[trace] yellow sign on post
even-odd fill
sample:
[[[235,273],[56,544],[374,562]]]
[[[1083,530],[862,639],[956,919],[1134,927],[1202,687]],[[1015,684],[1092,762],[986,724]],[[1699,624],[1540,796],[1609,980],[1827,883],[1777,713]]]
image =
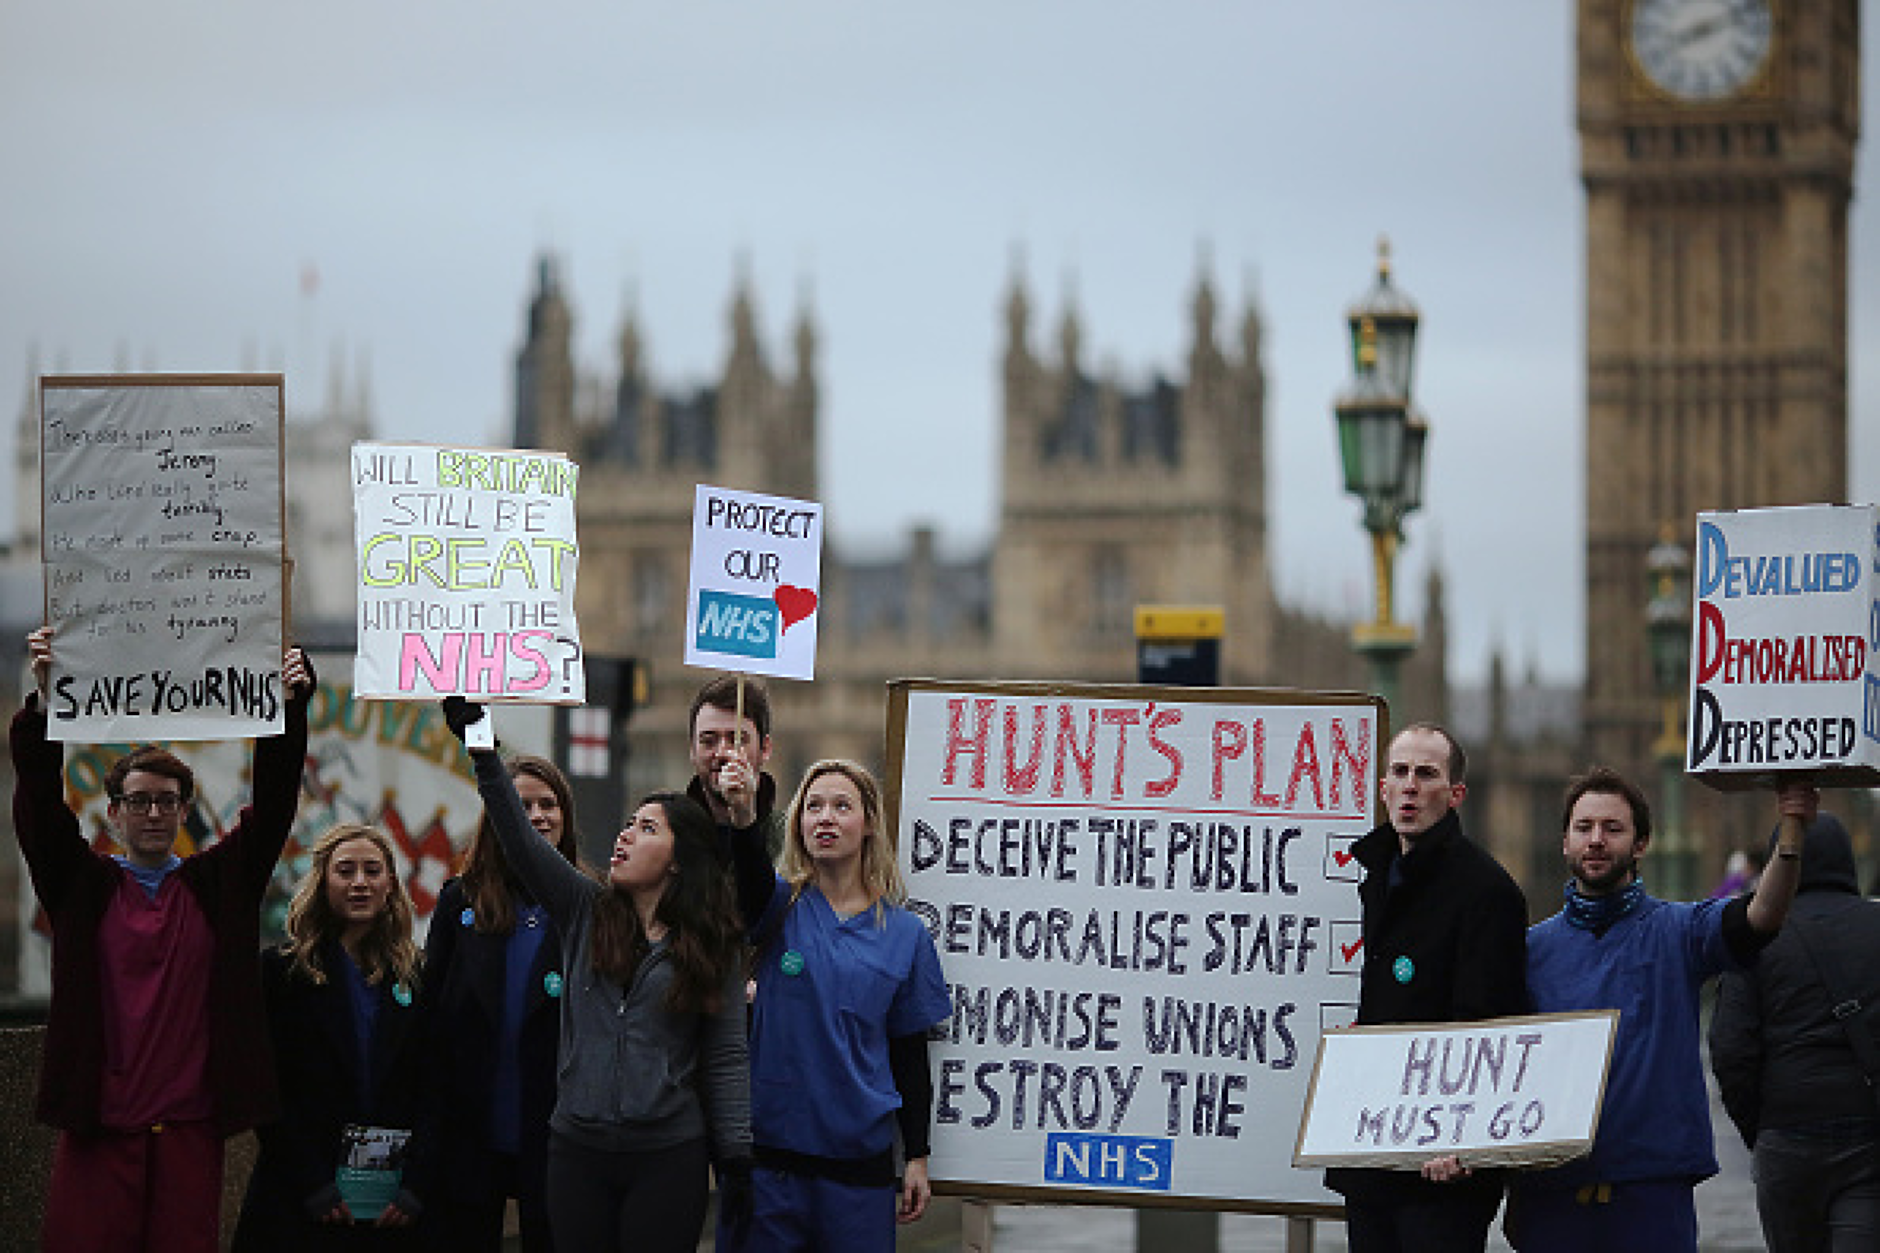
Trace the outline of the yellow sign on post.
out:
[[[1191,687],[1216,686],[1220,681],[1219,653],[1225,618],[1224,609],[1212,606],[1139,605],[1135,611],[1135,632],[1138,649],[1138,681]]]

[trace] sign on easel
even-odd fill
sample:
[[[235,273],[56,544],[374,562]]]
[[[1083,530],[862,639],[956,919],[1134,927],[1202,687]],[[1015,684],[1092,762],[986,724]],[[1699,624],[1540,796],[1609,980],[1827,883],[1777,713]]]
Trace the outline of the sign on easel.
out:
[[[930,1174],[938,1191],[985,1199],[1337,1215],[1338,1203],[1318,1172],[1295,1168],[1289,1157],[1320,1035],[1355,1018],[1363,953],[1354,842],[1373,826],[1382,704],[1366,695],[1115,685],[898,680],[890,684],[888,803],[911,906],[933,933],[953,995],[953,1013],[931,1042],[935,1091]]]
[[[701,485],[696,486],[684,661],[687,665],[793,679],[813,680],[818,632],[822,507],[817,503]]]
[[[1688,771],[1715,788],[1748,788],[1804,773],[1821,786],[1880,787],[1880,507],[1815,505],[1697,515]]]
[[[1596,1132],[1619,1011],[1604,1010],[1575,1014],[1538,1015],[1467,1023],[1351,1027],[1322,1036],[1292,1162],[1301,1167],[1347,1166],[1415,1169],[1435,1156],[1455,1155],[1467,1166],[1545,1166],[1589,1153]]]
[[[55,631],[47,734],[54,740],[86,742],[239,739],[278,733],[284,725],[284,694],[280,675],[287,599],[282,475],[283,379],[274,374],[73,376],[41,378],[42,525],[46,621]]]
[[[358,585],[358,649],[354,664],[354,692],[360,698],[427,701],[454,694],[485,701],[580,704],[585,698],[585,672],[575,614],[577,466],[561,453],[360,442],[352,450]]]

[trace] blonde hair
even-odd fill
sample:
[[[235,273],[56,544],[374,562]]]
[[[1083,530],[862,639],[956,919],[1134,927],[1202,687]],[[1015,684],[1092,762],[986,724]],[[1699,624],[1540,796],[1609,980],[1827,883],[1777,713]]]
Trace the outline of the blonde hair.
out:
[[[388,975],[397,983],[415,986],[419,965],[419,950],[412,937],[414,910],[399,875],[392,841],[381,830],[366,824],[343,823],[328,830],[311,850],[311,864],[295,890],[286,918],[286,940],[281,948],[292,960],[292,969],[316,984],[326,984],[328,976],[320,956],[325,942],[338,939],[343,927],[328,902],[324,885],[338,846],[362,838],[374,844],[384,859],[391,882],[385,909],[373,923],[359,945],[357,959],[367,984],[376,984]]]
[[[790,885],[792,903],[816,877],[816,866],[805,845],[801,828],[804,804],[810,787],[826,775],[839,774],[853,783],[862,804],[865,827],[860,860],[860,878],[878,922],[884,920],[883,904],[902,905],[907,897],[893,851],[883,829],[881,791],[872,774],[859,763],[841,759],[824,759],[810,765],[788,807],[786,823],[787,834],[781,855],[779,873]]]

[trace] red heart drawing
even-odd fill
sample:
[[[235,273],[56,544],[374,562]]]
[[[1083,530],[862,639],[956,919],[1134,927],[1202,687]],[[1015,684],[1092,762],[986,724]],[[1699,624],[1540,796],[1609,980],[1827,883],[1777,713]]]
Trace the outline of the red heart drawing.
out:
[[[776,588],[773,598],[782,613],[784,633],[793,624],[806,618],[815,610],[818,600],[816,592],[807,588],[801,588],[790,585],[783,585]]]
[[[1342,867],[1349,865],[1355,856],[1350,850],[1339,850],[1333,852],[1333,859],[1337,866]]]

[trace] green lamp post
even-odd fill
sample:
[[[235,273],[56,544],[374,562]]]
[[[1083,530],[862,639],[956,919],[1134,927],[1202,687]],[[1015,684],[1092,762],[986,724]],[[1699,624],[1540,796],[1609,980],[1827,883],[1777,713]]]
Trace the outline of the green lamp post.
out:
[[[1414,304],[1391,281],[1388,242],[1380,240],[1375,285],[1348,311],[1353,357],[1353,379],[1334,404],[1345,491],[1363,502],[1363,526],[1371,538],[1376,608],[1375,617],[1352,628],[1353,648],[1368,660],[1373,688],[1391,707],[1397,703],[1399,665],[1417,644],[1415,628],[1394,618],[1394,568],[1405,516],[1421,507],[1428,424],[1411,404],[1414,351],[1419,315]]]

